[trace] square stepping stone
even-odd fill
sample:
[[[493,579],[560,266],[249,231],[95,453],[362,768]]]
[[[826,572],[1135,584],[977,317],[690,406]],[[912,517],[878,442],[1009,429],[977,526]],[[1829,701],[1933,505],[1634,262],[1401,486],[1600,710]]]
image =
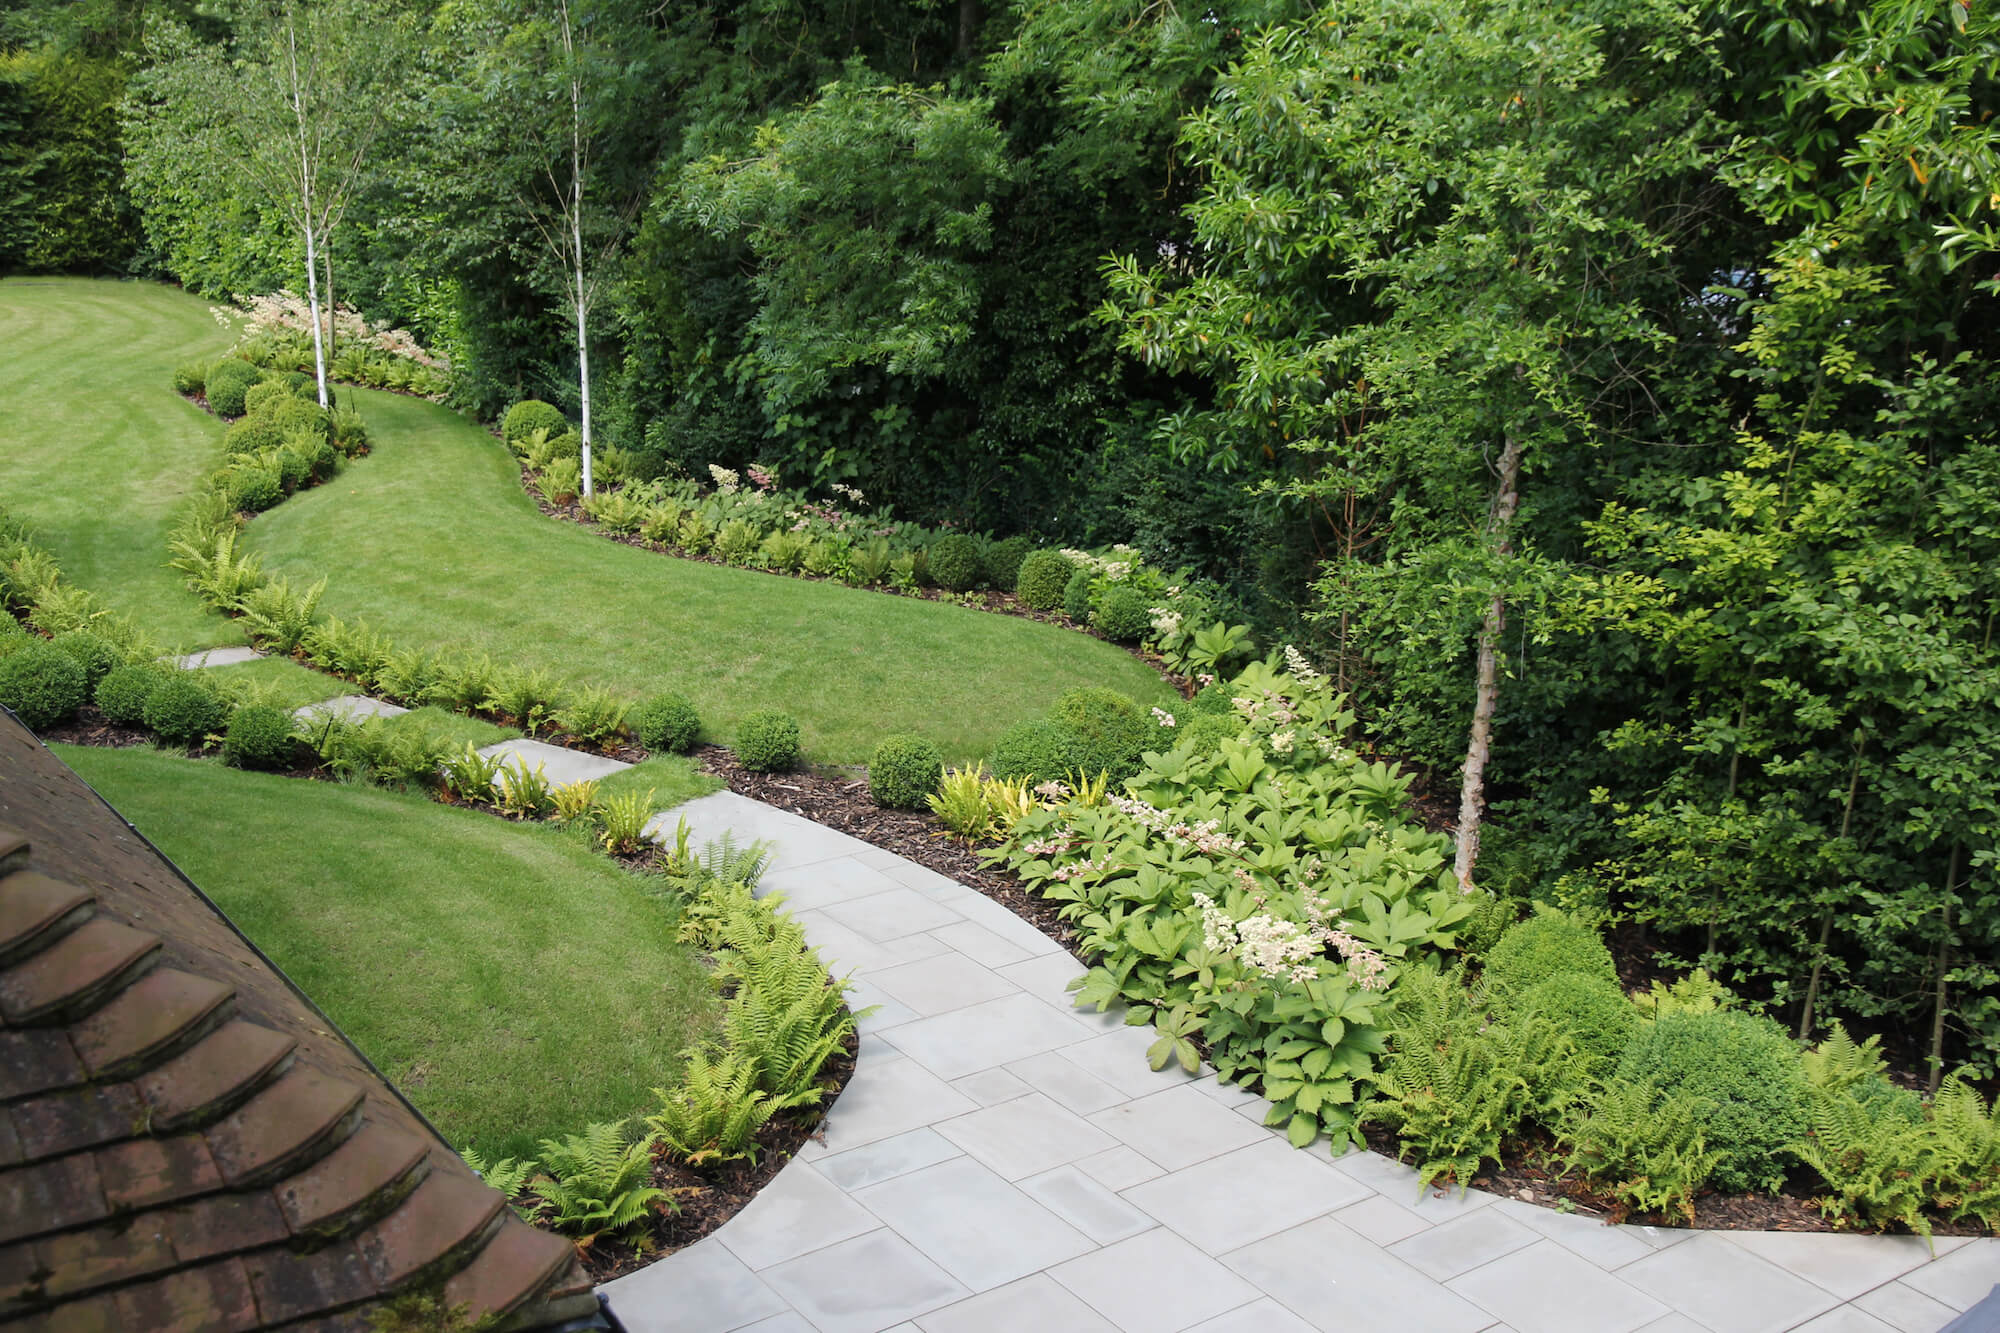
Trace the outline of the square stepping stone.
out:
[[[551,785],[560,786],[582,781],[601,779],[631,767],[623,762],[534,740],[517,738],[480,748],[480,755],[500,758],[507,764],[520,763],[532,772],[539,763]]]
[[[305,705],[294,710],[294,716],[305,722],[331,716],[347,722],[358,722],[371,717],[393,717],[408,713],[408,709],[388,702],[361,695],[343,695],[317,703]]]
[[[246,646],[227,646],[213,648],[170,659],[174,666],[184,669],[196,669],[234,665],[261,659],[264,655],[260,650]]]
[[[959,1148],[929,1128],[922,1128],[816,1160],[814,1165],[823,1177],[843,1190],[852,1191],[961,1155]]]
[[[937,1132],[1006,1179],[1018,1180],[1114,1147],[1116,1141],[1081,1117],[1036,1092],[938,1124]]]
[[[1937,1258],[1900,1279],[1907,1285],[1959,1311],[1966,1310],[1985,1298],[2000,1281],[2000,1240],[1982,1239],[1968,1241],[1949,1239],[1937,1240]]]
[[[1090,1251],[1094,1244],[998,1175],[968,1158],[955,1158],[855,1192],[855,1199],[951,1276],[973,1291],[987,1291]]]
[[[1672,1301],[1642,1292],[1548,1240],[1539,1238],[1532,1246],[1492,1257],[1504,1243],[1490,1236],[1482,1248],[1489,1261],[1447,1284],[1450,1289],[1493,1313],[1523,1333],[1622,1333],[1643,1328],[1671,1312]],[[1418,1246],[1452,1229],[1485,1220],[1489,1209],[1404,1243]],[[1492,1218],[1510,1227],[1517,1225],[1493,1213]],[[1434,1263],[1442,1256],[1432,1253]]]
[[[1312,1219],[1365,1197],[1366,1189],[1319,1160],[1272,1136],[1258,1142],[1125,1190],[1122,1196],[1209,1253],[1217,1254]]]
[[[669,1262],[655,1263],[604,1285],[602,1292],[629,1333],[674,1333],[696,1329],[734,1329],[785,1313],[787,1303],[712,1235],[672,1256]]]
[[[1086,1032],[1063,1014],[1023,993],[1017,993],[892,1028],[884,1034],[892,1044],[944,1079],[954,1079],[1051,1050],[1065,1048],[1085,1038]]]
[[[977,1104],[913,1060],[899,1056],[889,1059],[866,1058],[824,1121],[823,1138],[830,1155],[905,1133],[978,1109]]]
[[[872,973],[871,982],[921,1016],[931,1016],[1016,993],[1017,987],[1003,976],[954,951],[926,960]]]
[[[842,856],[766,873],[759,884],[760,896],[774,891],[783,893],[787,904],[797,911],[823,908],[853,899],[871,896],[900,886],[881,870],[868,866],[860,858]]]
[[[875,1333],[964,1298],[972,1293],[901,1237],[884,1228],[784,1263],[763,1275],[771,1286],[821,1333]]]
[[[1155,1228],[1156,1220],[1126,1202],[1072,1163],[1019,1182],[1021,1189],[1098,1244],[1110,1244]]]
[[[1620,1268],[1618,1276],[1717,1333],[1771,1333],[1792,1328],[1838,1304],[1831,1294],[1730,1242],[1722,1232],[1705,1232],[1697,1237]]]
[[[765,1269],[808,1252],[874,1230],[879,1222],[807,1163],[793,1161],[770,1182],[717,1234],[726,1248],[753,1270]]]
[[[1916,1236],[1856,1236],[1771,1232],[1724,1233],[1731,1242],[1847,1301],[1929,1263],[1933,1257],[1924,1240]]]
[[[1322,1218],[1255,1242],[1222,1257],[1229,1268],[1255,1284],[1259,1294],[1272,1297],[1326,1333],[1363,1329],[1405,1329],[1436,1333],[1476,1333],[1495,1323],[1498,1316],[1461,1297],[1330,1218]]]
[[[1208,1098],[1192,1086],[1185,1084],[1108,1109],[1090,1117],[1091,1123],[1172,1173],[1217,1156],[1260,1142],[1278,1142],[1270,1133]]]
[[[915,1324],[925,1333],[1018,1333],[1022,1330],[1042,1330],[1048,1333],[1121,1333],[1115,1327],[1046,1275],[1036,1274],[918,1318]]]
[[[1050,1275],[1123,1330],[1156,1330],[1160,1333],[1175,1333],[1257,1300],[1261,1293],[1220,1263],[1164,1228],[1157,1228],[1053,1268]],[[1377,1326],[1349,1321],[1342,1328],[1357,1329]],[[1424,1328],[1419,1322],[1378,1327]]]

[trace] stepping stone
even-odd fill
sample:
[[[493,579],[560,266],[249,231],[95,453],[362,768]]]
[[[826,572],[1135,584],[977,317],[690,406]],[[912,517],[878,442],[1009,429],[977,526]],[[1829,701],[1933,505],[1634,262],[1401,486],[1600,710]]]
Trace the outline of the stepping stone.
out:
[[[207,667],[228,666],[261,659],[265,655],[257,649],[245,646],[228,646],[208,649],[184,656],[169,659],[173,665],[183,669],[197,669]]]
[[[406,708],[366,696],[345,695],[317,703],[305,705],[294,710],[294,716],[304,722],[320,717],[333,716],[348,722],[356,722],[373,717],[395,717],[409,712]]]
[[[484,747],[477,752],[483,755],[500,757],[505,761],[519,760],[530,772],[540,763],[550,784],[560,786],[582,781],[600,779],[632,766],[623,762],[528,739],[514,739]]]

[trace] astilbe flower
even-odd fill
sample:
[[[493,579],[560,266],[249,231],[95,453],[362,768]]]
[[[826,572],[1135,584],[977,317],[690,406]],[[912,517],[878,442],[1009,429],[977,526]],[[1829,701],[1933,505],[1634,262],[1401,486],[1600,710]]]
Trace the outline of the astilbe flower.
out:
[[[1109,868],[1109,863],[1085,859],[1055,869],[1050,877],[1059,882],[1067,882],[1091,874],[1101,874]]]
[[[1245,845],[1241,840],[1232,838],[1221,832],[1220,820],[1209,820],[1191,824],[1136,798],[1113,795],[1106,798],[1107,802],[1145,828],[1165,837],[1169,840],[1207,854],[1242,852]]]
[[[1325,674],[1320,672],[1291,644],[1286,644],[1283,651],[1288,671],[1304,689],[1313,690],[1324,684],[1328,678]]]
[[[1260,910],[1238,923],[1206,894],[1197,892],[1192,898],[1201,914],[1206,948],[1232,958],[1266,978],[1307,982],[1318,976],[1318,963],[1330,949],[1341,956],[1351,981],[1364,990],[1382,990],[1388,985],[1386,959],[1329,918],[1330,907],[1321,897],[1308,893],[1302,896],[1307,922],[1303,924]],[[1251,890],[1253,902],[1261,909],[1268,905],[1264,895],[1247,871],[1236,871],[1238,883]]]
[[[719,491],[725,494],[734,494],[740,488],[740,477],[736,471],[711,463],[707,468]]]
[[[1158,707],[1153,707],[1151,711],[1156,721],[1163,727],[1172,728],[1176,726],[1175,716]]]
[[[774,490],[777,485],[777,478],[773,473],[756,464],[749,464],[746,470],[750,480],[759,490],[767,492]]]
[[[1035,793],[1050,801],[1060,801],[1068,798],[1071,794],[1071,788],[1060,780],[1051,779],[1036,785],[1033,789]]]
[[[1262,690],[1255,695],[1232,697],[1232,704],[1243,719],[1252,724],[1267,722],[1276,727],[1288,726],[1297,720],[1298,715],[1290,700],[1276,691]]]

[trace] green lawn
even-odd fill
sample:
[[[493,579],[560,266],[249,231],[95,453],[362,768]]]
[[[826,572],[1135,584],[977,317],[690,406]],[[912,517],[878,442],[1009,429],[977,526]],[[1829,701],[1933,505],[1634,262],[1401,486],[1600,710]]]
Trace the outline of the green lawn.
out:
[[[322,611],[344,618],[362,617],[402,644],[450,645],[556,671],[636,697],[675,688],[694,698],[712,739],[730,739],[738,720],[754,709],[779,708],[799,716],[809,760],[840,764],[864,763],[881,737],[906,730],[928,735],[954,760],[981,756],[1008,725],[1044,714],[1062,691],[1081,684],[1109,684],[1151,703],[1168,692],[1150,670],[1112,645],[1055,627],[951,606],[672,558],[624,546],[540,515],[521,489],[514,461],[497,441],[460,416],[420,400],[345,389],[367,419],[376,450],[324,486],[293,498],[250,524],[249,543],[271,572],[306,580],[329,576]]]
[[[251,774],[150,750],[113,750],[55,746],[56,752],[185,870],[346,1032],[455,1145],[498,1155],[532,1154],[536,1140],[649,1109],[652,1089],[678,1081],[681,1050],[715,1023],[718,1006],[697,959],[673,940],[674,923],[664,906],[642,894],[635,878],[558,830],[515,824],[388,791]]]
[[[215,321],[202,300],[159,284],[60,278],[9,278],[0,285],[0,505],[32,523],[71,581],[96,593],[114,609],[132,615],[167,646],[195,647],[243,641],[233,624],[208,614],[165,565],[165,539],[176,507],[211,466],[220,448],[220,424],[172,392],[171,373],[177,362],[224,352],[234,335]]]

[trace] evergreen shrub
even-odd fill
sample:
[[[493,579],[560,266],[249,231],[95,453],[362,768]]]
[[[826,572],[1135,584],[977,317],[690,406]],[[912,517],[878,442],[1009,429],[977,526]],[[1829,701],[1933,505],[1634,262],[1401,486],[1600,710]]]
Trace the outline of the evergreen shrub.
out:
[[[503,418],[502,435],[507,445],[519,452],[524,441],[538,431],[546,431],[551,439],[568,430],[568,423],[561,411],[549,403],[538,400],[523,400],[510,407]]]
[[[1222,740],[1235,738],[1243,728],[1235,716],[1202,712],[1194,712],[1179,718],[1174,733],[1173,745],[1192,745],[1197,754],[1218,753]]]
[[[162,668],[143,664],[132,664],[118,667],[106,674],[96,687],[95,702],[108,721],[118,725],[137,726],[143,723],[145,706],[152,693],[166,677]]]
[[[261,381],[250,386],[244,393],[244,415],[253,417],[267,411],[280,401],[291,400],[295,397],[291,386],[279,377]]]
[[[29,729],[39,731],[69,719],[89,696],[85,673],[74,657],[52,643],[36,642],[0,659],[0,704],[12,709]]]
[[[103,678],[122,663],[122,655],[115,646],[99,636],[86,630],[75,630],[57,636],[53,641],[54,646],[71,656],[85,672],[87,691],[94,691]]]
[[[1784,1033],[1770,1020],[1731,1010],[1670,1013],[1637,1027],[1617,1070],[1616,1080],[1652,1088],[1663,1101],[1683,1093],[1695,1099],[1709,1149],[1719,1154],[1712,1178],[1717,1187],[1730,1192],[1778,1190],[1793,1158],[1792,1147],[1807,1130],[1804,1076],[1799,1054]]]
[[[269,412],[250,412],[240,418],[226,430],[224,438],[224,448],[230,455],[249,456],[282,445],[284,437],[279,424]],[[255,389],[280,386],[256,385]]]
[[[1136,642],[1142,639],[1151,626],[1150,601],[1136,588],[1120,585],[1110,589],[1094,612],[1091,620],[1095,628],[1112,640],[1120,642]]]
[[[1033,548],[1028,538],[1017,535],[989,544],[983,554],[983,573],[986,584],[996,589],[1004,590],[1016,588],[1022,563]]]
[[[943,767],[943,757],[937,746],[923,738],[907,734],[888,737],[878,745],[867,769],[871,797],[877,805],[891,808],[917,810],[925,809],[927,798],[939,788]]]
[[[1001,735],[987,761],[988,768],[995,778],[1010,781],[1027,779],[1034,783],[1064,779],[1074,770],[1087,769],[1097,756],[1095,749],[1072,729],[1059,723],[1047,721],[1026,721],[1014,725]]]
[[[191,361],[178,364],[174,373],[174,386],[176,391],[186,396],[197,396],[203,394],[209,369],[205,363],[198,361]]]
[[[676,693],[664,693],[642,703],[635,713],[634,726],[641,743],[649,750],[657,752],[685,752],[693,746],[700,731],[700,720],[694,705],[686,696]]]
[[[268,509],[277,504],[283,495],[282,476],[276,468],[255,463],[243,462],[229,468],[223,474],[224,491],[231,511],[254,513]]]
[[[1061,603],[1065,614],[1070,620],[1079,624],[1088,624],[1091,618],[1093,577],[1088,569],[1076,568],[1065,585]]]
[[[1541,907],[1535,915],[1509,928],[1485,958],[1485,976],[1488,984],[1498,990],[1523,991],[1539,982],[1563,973],[1577,973],[1598,977],[1616,985],[1617,975],[1613,958],[1596,931],[1557,911]]]
[[[221,698],[189,672],[179,672],[162,681],[147,699],[142,715],[145,725],[171,744],[189,746],[199,744],[204,737],[220,728],[227,718],[228,708]]]
[[[300,739],[294,717],[282,708],[263,704],[249,704],[238,708],[229,716],[222,745],[224,763],[243,769],[277,770],[289,767],[297,751]]]
[[[263,372],[246,361],[233,357],[223,357],[211,367],[205,379],[205,390],[209,406],[218,416],[229,418],[241,417],[245,411],[245,397],[249,387],[262,381]]]
[[[781,771],[791,768],[797,761],[800,751],[798,722],[788,714],[775,710],[759,710],[746,715],[738,729],[736,751],[739,761],[750,770],[764,772]]]
[[[1580,1050],[1600,1067],[1620,1059],[1641,1015],[1618,985],[1599,976],[1577,972],[1562,972],[1530,985],[1519,998],[1522,1011],[1546,1018],[1574,1040]]]
[[[1130,698],[1107,687],[1081,687],[1062,694],[1051,714],[1051,720],[1064,726],[1081,738],[1088,750],[1084,766],[1089,771],[1105,770],[1117,782],[1137,771],[1140,753],[1158,730],[1149,716]]]
[[[969,535],[954,533],[939,538],[928,547],[928,566],[931,579],[941,588],[958,592],[970,590],[978,584],[982,573],[982,564],[977,543]]]
[[[1052,611],[1063,605],[1064,593],[1075,571],[1074,563],[1059,551],[1051,549],[1031,551],[1022,559],[1014,586],[1019,599],[1033,610]]]

